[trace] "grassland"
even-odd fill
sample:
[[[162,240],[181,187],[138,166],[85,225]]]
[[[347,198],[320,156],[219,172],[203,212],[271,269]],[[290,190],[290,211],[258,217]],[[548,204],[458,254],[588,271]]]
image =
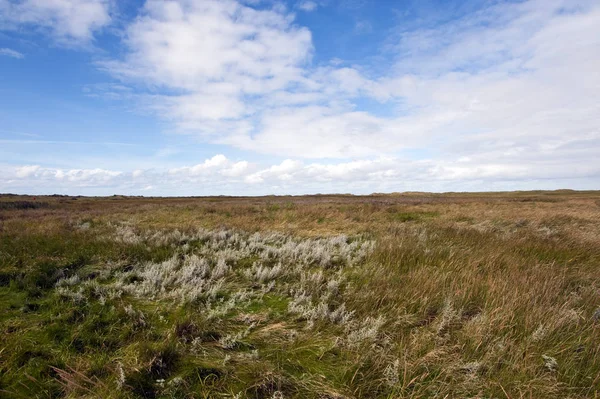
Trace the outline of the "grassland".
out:
[[[113,197],[105,198],[0,196],[0,397],[15,398],[592,398],[600,396],[600,192],[558,191],[480,194],[426,194],[237,198],[221,197],[161,199]]]

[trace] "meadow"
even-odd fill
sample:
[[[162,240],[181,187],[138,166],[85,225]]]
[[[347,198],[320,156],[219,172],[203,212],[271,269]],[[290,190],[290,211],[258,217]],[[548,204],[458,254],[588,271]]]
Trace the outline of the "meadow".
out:
[[[560,191],[547,192],[339,195],[287,197],[211,197],[181,198],[28,196],[0,195],[0,398],[566,398],[600,397],[600,192]]]

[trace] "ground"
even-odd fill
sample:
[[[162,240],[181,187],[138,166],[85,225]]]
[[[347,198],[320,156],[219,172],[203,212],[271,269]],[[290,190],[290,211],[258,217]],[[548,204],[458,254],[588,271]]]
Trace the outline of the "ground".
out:
[[[413,193],[362,196],[340,195],[244,198],[219,197],[173,198],[111,197],[107,198],[0,196],[0,397],[15,398],[455,398],[594,398],[600,394],[600,192],[561,191],[472,194],[435,194]]]

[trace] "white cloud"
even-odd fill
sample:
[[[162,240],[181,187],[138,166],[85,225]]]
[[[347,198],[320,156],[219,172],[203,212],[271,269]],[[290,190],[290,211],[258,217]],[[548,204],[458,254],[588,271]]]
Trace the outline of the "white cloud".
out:
[[[127,29],[125,43],[129,51],[123,59],[103,62],[103,67],[124,81],[145,85],[154,94],[143,96],[143,103],[187,133],[197,135],[206,141],[277,156],[316,158],[355,158],[397,154],[403,151],[425,149],[441,162],[460,156],[498,162],[527,162],[533,154],[553,162],[567,162],[567,149],[559,144],[549,147],[547,143],[561,143],[567,136],[579,140],[598,140],[600,122],[600,59],[600,9],[591,1],[537,0],[515,3],[498,3],[433,28],[403,31],[389,41],[386,52],[395,56],[397,62],[386,73],[370,78],[360,66],[313,67],[310,63],[312,48],[310,31],[294,24],[293,17],[282,8],[257,10],[233,1],[179,2],[148,1],[142,14]],[[579,158],[594,163],[597,147],[579,148]],[[365,98],[388,110],[383,114],[372,112],[379,106],[359,107]]]
[[[206,160],[202,163],[196,165],[170,169],[168,173],[173,176],[204,177],[218,175],[230,177],[237,177],[242,175],[252,167],[247,161],[233,162],[228,159],[222,154],[218,154],[211,158]]]
[[[3,170],[1,175],[9,178],[34,182],[38,181],[55,182],[63,183],[70,187],[73,187],[103,184],[108,183],[122,176],[124,172],[107,170],[98,168],[90,169],[70,169],[46,168],[39,165],[27,165],[14,168],[12,171]]]
[[[138,84],[154,92],[140,99],[146,106],[165,118],[173,121],[182,129],[190,130],[211,140],[219,139],[224,133],[233,136],[248,136],[250,127],[249,119],[257,110],[259,100],[267,94],[283,90],[304,80],[303,65],[310,60],[312,49],[311,35],[308,29],[293,25],[291,17],[279,8],[258,10],[231,0],[183,1],[166,2],[151,0],[146,3],[140,16],[127,27],[124,43],[129,51],[122,60],[106,60],[100,66],[121,80]],[[164,95],[164,89],[178,94]]]
[[[302,166],[303,166],[301,162],[288,159],[278,165],[274,165],[268,168],[247,176],[246,178],[246,182],[251,183],[261,183],[267,180],[292,180],[294,174],[301,170]]]
[[[251,171],[252,166],[249,162],[245,161],[241,161],[232,164],[226,169],[223,170],[222,173],[224,176],[231,177],[241,177],[245,175],[250,169]]]
[[[98,168],[93,169],[72,169],[64,171],[59,169],[55,171],[48,170],[44,171],[59,180],[65,180],[71,182],[83,182],[87,184],[90,184],[107,182],[117,177],[121,176],[122,172],[106,170]]]
[[[122,78],[136,80],[146,84],[177,89],[211,98],[221,96],[236,98],[244,94],[258,94],[284,87],[289,83],[301,78],[299,65],[308,60],[312,49],[310,32],[305,28],[293,26],[289,16],[277,10],[256,10],[231,0],[183,1],[167,1],[148,0],[141,14],[127,29],[125,43],[130,52],[123,61],[108,61],[103,64],[110,72]]]
[[[297,8],[303,11],[310,12],[315,10],[319,6],[318,5],[315,1],[305,0],[306,1],[301,1],[297,6]]]
[[[64,44],[83,43],[89,42],[93,38],[93,34],[110,23],[111,19],[109,12],[111,4],[109,0],[25,0],[16,2],[9,0],[0,0],[0,29],[16,29],[22,26],[30,26],[42,28],[48,30],[53,37]]]
[[[462,157],[451,160],[426,160],[416,161],[394,157],[382,157],[344,162],[314,162],[308,163],[292,158],[273,164],[254,164],[247,161],[233,161],[219,154],[196,165],[167,169],[121,171],[101,169],[72,169],[50,168],[33,165],[17,167],[0,167],[0,192],[56,193],[63,192],[72,194],[89,193],[106,195],[114,193],[137,194],[142,193],[166,195],[267,194],[334,192],[372,193],[370,192],[425,190],[431,191],[530,189],[538,188],[553,189],[567,186],[576,188],[591,189],[600,178],[600,165],[596,163],[581,163],[566,170],[563,160],[548,160],[530,155],[528,162],[520,163],[509,160],[502,162],[497,159],[472,159]]]
[[[40,169],[40,165],[25,165],[27,166],[18,167],[15,172],[16,176],[19,178],[26,178],[35,175],[36,172]]]
[[[306,106],[279,108],[264,112],[258,131],[250,141],[244,142],[235,137],[223,142],[227,144],[240,146],[247,149],[269,154],[276,154],[302,156],[313,158],[342,158],[366,156],[372,156],[388,150],[390,145],[397,149],[402,147],[397,143],[389,142],[394,133],[385,129],[389,128],[384,121],[365,112],[336,111],[328,107],[317,107]]]
[[[18,59],[23,59],[25,55],[17,51],[13,50],[9,48],[0,48],[0,56],[6,56]]]
[[[563,157],[563,148],[545,149],[547,143],[568,140],[597,139],[600,133],[600,75],[594,72],[600,68],[600,8],[591,6],[592,2],[530,1],[512,5],[494,6],[471,17],[431,31],[411,32],[401,40],[406,42],[404,56],[398,60],[398,69],[411,74],[412,84],[395,86],[393,79],[386,87],[403,93],[404,99],[417,111],[412,113],[413,119],[423,121],[446,114],[450,117],[432,132],[454,150],[476,155],[507,157],[500,150],[504,148],[523,148],[521,159],[533,153],[545,156],[548,160]],[[416,48],[425,42],[432,47],[431,54],[426,44],[424,52]],[[595,147],[583,156],[591,161]],[[417,66],[425,70],[419,75],[414,75]]]

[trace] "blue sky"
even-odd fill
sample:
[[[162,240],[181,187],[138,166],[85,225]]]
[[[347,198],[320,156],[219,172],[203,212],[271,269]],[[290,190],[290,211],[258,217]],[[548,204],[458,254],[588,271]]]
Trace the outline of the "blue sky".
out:
[[[600,179],[600,2],[591,0],[463,1],[411,0],[314,0],[310,1],[230,0],[125,1],[97,0],[0,0],[0,192],[33,193],[162,195],[352,193],[407,191],[476,191],[571,188],[598,189]]]

